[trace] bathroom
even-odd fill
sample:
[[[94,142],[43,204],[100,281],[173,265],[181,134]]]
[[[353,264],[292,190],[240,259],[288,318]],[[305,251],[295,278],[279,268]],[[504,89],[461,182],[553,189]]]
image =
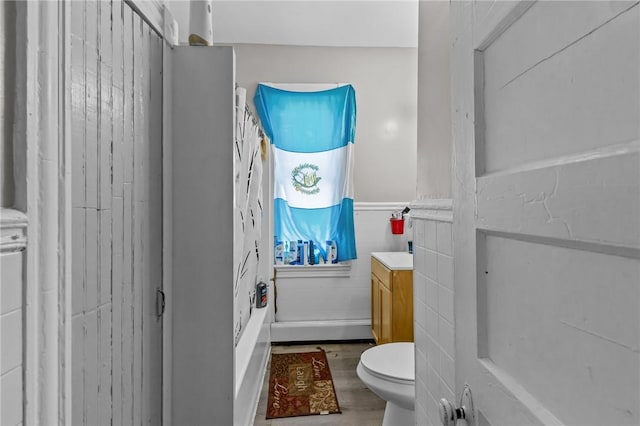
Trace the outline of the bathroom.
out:
[[[172,103],[172,85],[188,74],[172,73],[170,46],[187,42],[183,30],[191,21],[189,2],[132,1],[42,2],[2,2],[2,161],[2,370],[0,374],[2,424],[251,424],[272,342],[370,339],[370,252],[404,252],[413,241],[415,373],[415,424],[440,424],[439,399],[466,407],[467,424],[639,424],[640,362],[638,355],[640,283],[640,125],[640,6],[635,2],[342,2],[214,2],[214,14],[230,13],[212,31],[244,21],[254,30],[253,39],[236,35],[219,43],[235,47],[218,77],[247,88],[248,103],[258,82],[353,84],[359,99],[354,182],[358,259],[318,277],[303,277],[315,302],[301,313],[299,273],[282,272],[278,278],[280,303],[276,314],[271,266],[263,263],[259,278],[270,284],[268,308],[254,311],[235,349],[232,288],[197,288],[197,279],[232,279],[230,250],[211,261],[203,245],[186,260],[185,240],[214,236],[212,229],[184,234],[179,226],[230,222],[231,214],[219,206],[232,205],[230,186],[204,211],[188,196],[212,192],[210,183],[180,181],[195,171],[170,167],[189,151],[166,135],[177,134],[168,105],[180,114],[180,95]],[[300,17],[307,13],[320,22],[299,41],[285,41],[278,25],[260,25],[272,15]],[[349,18],[343,28],[332,24],[332,36],[319,43],[329,3]],[[403,235],[392,235],[388,224],[392,211],[411,207]],[[233,134],[231,108],[211,120],[225,120],[217,137]],[[128,110],[125,93],[136,93],[143,103]],[[111,159],[144,158],[147,147],[150,161],[133,164]],[[386,25],[362,17],[376,9]],[[189,192],[173,186],[174,180],[200,188]],[[345,32],[356,21],[364,26],[357,34]],[[231,243],[232,231],[220,226],[220,233]],[[155,85],[153,90],[139,90],[138,81]],[[124,144],[97,144],[120,136]],[[387,21],[404,16],[404,25],[393,26]],[[265,238],[262,253],[271,251],[271,241]],[[475,409],[464,392],[469,383]],[[262,235],[270,235],[266,218]]]
[[[238,86],[246,88],[247,105],[254,111],[253,98],[258,82],[322,84],[335,82],[351,84],[355,88],[357,101],[354,177],[354,216],[358,259],[330,268],[297,268],[277,267],[274,273],[272,262],[262,262],[258,279],[268,283],[270,302],[266,312],[254,310],[242,333],[235,353],[237,394],[234,418],[239,424],[250,423],[253,413],[245,407],[255,407],[255,394],[246,395],[244,388],[254,391],[261,387],[266,363],[265,340],[275,343],[297,341],[304,342],[371,339],[370,322],[370,253],[378,251],[406,251],[412,229],[407,221],[406,233],[393,236],[388,221],[394,211],[401,210],[415,201],[417,112],[417,4],[405,3],[401,8],[387,3],[384,15],[389,15],[392,9],[410,22],[407,29],[393,38],[378,30],[375,36],[365,37],[367,46],[355,36],[347,34],[348,28],[333,27],[331,31],[344,33],[336,43],[318,31],[315,39],[297,43],[313,45],[291,45],[278,34],[268,35],[264,30],[245,35],[244,43],[234,44],[236,81]],[[284,25],[274,11],[260,9],[252,3],[252,13],[262,16],[263,25],[268,28]],[[269,206],[270,182],[264,167],[263,206]],[[214,6],[214,11],[222,16],[235,12],[229,3]],[[262,235],[273,235],[269,228],[268,207],[264,207]],[[262,252],[270,254],[264,258],[273,259],[271,238],[263,238]],[[355,13],[358,5],[351,4],[332,13],[346,15]],[[178,393],[187,392],[192,379],[186,379],[183,384],[173,384]],[[265,331],[263,315],[274,318]],[[247,32],[258,24],[246,18]],[[193,374],[199,374],[200,369],[192,364]],[[271,44],[264,44],[270,37],[274,40]],[[222,22],[234,20],[229,16]],[[372,31],[373,23],[365,31]]]

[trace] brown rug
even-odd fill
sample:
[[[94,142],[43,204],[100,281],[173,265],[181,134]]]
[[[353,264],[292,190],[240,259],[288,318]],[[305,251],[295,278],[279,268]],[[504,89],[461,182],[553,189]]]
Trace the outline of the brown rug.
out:
[[[341,413],[327,359],[324,350],[315,352],[276,354],[271,354],[271,362],[269,382],[269,389],[266,414],[267,419],[298,416]]]

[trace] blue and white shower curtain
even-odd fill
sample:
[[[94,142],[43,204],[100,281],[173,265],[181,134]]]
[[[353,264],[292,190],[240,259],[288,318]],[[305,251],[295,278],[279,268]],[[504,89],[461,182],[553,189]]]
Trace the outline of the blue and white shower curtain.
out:
[[[337,243],[338,261],[356,259],[353,208],[353,156],[356,115],[355,92],[351,85],[317,92],[293,92],[259,84],[254,101],[265,132],[271,141],[274,165],[274,236],[283,241],[312,240],[323,253],[327,241],[332,240]]]

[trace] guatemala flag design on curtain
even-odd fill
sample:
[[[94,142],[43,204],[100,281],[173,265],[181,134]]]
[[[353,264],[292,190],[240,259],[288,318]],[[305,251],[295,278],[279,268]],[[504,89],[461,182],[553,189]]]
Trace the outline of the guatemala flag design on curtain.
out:
[[[333,240],[337,243],[338,261],[356,259],[353,207],[353,155],[356,115],[355,92],[351,85],[315,92],[292,92],[258,84],[254,102],[266,134],[271,139],[274,167],[274,234],[279,241],[312,240],[324,255],[327,240]]]

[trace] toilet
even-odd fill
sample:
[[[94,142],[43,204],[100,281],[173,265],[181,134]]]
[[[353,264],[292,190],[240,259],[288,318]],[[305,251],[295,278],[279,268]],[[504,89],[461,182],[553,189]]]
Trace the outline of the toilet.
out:
[[[413,426],[415,421],[414,409],[415,395],[415,373],[414,342],[399,342],[379,345],[371,348],[362,353],[357,369],[357,374],[361,381],[373,392],[381,398],[387,401],[382,426]]]

